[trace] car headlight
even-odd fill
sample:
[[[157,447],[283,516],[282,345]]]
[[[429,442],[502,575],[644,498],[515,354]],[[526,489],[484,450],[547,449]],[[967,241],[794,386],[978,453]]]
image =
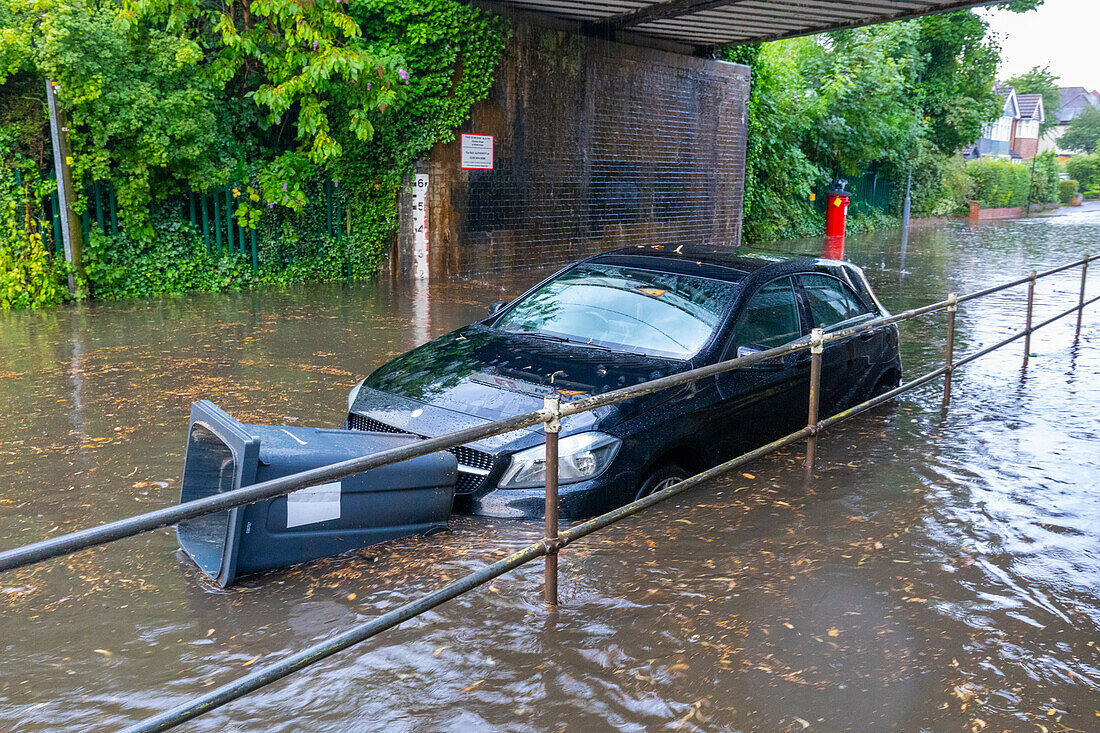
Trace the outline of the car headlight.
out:
[[[350,392],[348,396],[348,411],[350,412],[353,404],[366,378],[360,380]]]
[[[622,440],[600,432],[585,432],[561,438],[559,442],[559,484],[565,484],[594,478],[604,471],[616,455]],[[545,447],[541,445],[513,454],[509,467],[498,484],[499,488],[515,489],[540,487],[545,485]]]

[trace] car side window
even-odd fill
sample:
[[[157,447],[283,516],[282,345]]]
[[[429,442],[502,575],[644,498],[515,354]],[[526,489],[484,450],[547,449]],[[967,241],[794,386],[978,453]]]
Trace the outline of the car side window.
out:
[[[825,328],[870,312],[844,283],[834,278],[822,275],[800,275],[813,327],[818,328]]]
[[[777,280],[767,284],[758,290],[743,309],[734,331],[734,347],[749,346],[765,349],[780,346],[801,337],[801,327],[792,279],[788,277]]]

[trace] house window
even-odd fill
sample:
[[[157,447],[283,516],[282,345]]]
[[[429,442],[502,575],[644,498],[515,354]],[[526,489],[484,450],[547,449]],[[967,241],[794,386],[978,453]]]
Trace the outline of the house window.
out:
[[[993,126],[990,138],[991,140],[1007,142],[1010,140],[1012,119],[1002,115]]]
[[[1021,120],[1018,125],[1017,130],[1017,138],[1038,138],[1038,133],[1039,123],[1035,120]]]

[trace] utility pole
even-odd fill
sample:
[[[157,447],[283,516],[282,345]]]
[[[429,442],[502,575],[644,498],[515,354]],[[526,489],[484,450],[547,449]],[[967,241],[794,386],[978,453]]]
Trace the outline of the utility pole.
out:
[[[906,192],[903,207],[901,242],[901,257],[900,268],[904,277],[905,267],[906,251],[908,242],[911,211],[911,190],[912,168],[910,166],[908,174]]]
[[[1030,215],[1032,193],[1034,189],[1035,182],[1034,178],[1037,159],[1037,153],[1032,159],[1032,163],[1029,181],[1029,187],[1027,200],[1025,217],[1029,217]]]
[[[83,280],[85,276],[82,261],[82,235],[79,217],[71,208],[75,198],[71,173],[71,151],[69,143],[69,131],[64,113],[58,106],[55,91],[55,83],[47,78],[46,83],[52,143],[54,154],[55,173],[57,184],[61,228],[66,261],[72,265],[76,275],[70,273],[68,279],[69,291],[75,295],[77,289],[76,276]]]
[[[911,190],[912,168],[911,166],[908,173],[906,192],[903,207],[903,231],[907,231],[910,222],[911,206]]]

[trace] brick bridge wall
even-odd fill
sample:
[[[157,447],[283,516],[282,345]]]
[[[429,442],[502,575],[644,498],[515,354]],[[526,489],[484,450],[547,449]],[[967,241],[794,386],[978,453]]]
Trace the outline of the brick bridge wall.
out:
[[[516,23],[488,100],[477,105],[454,141],[436,146],[417,168],[427,175],[428,268],[432,277],[485,276],[516,269],[564,264],[587,254],[627,245],[698,243],[736,246],[740,243],[749,69],[744,66],[611,42]],[[408,188],[401,199],[401,228],[389,262],[395,275],[414,276],[413,198]],[[484,171],[460,169],[460,132],[494,136],[494,169]]]

